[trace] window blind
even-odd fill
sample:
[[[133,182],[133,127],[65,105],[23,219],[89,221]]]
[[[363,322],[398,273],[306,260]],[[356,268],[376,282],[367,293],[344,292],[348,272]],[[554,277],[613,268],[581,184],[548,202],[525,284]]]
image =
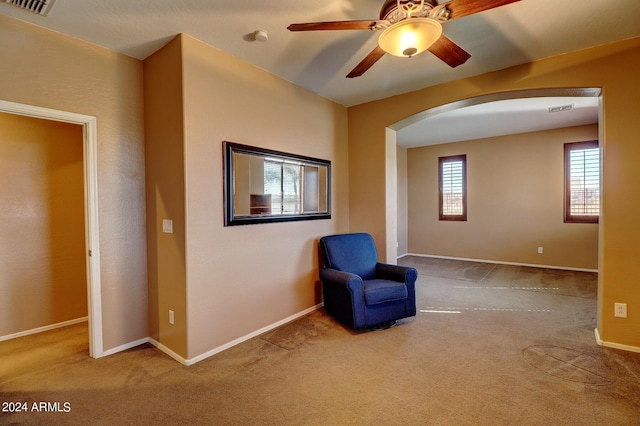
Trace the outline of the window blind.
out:
[[[282,213],[282,168],[281,163],[272,161],[264,160],[264,194],[272,194],[271,201],[271,211],[274,213]]]
[[[600,211],[600,157],[598,148],[588,148],[584,149],[572,149],[569,153],[569,169],[570,215],[575,216],[598,216]]]
[[[301,165],[289,164],[283,163],[283,213],[301,213],[301,201],[302,197],[301,190]]]
[[[269,160],[264,160],[264,194],[272,194],[272,212],[277,213],[301,213],[302,199],[302,165],[294,164]]]
[[[441,179],[442,185],[441,189],[442,195],[442,215],[450,216],[453,215],[463,215],[464,209],[463,201],[464,197],[463,174],[463,161],[458,160],[454,161],[442,161]]]

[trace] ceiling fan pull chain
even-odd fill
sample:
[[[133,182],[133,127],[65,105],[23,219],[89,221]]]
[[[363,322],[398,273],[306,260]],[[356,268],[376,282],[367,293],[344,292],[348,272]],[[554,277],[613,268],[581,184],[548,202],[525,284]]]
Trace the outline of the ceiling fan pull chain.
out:
[[[402,11],[406,14],[406,18],[410,18],[413,13],[422,11],[424,7],[424,0],[417,1],[415,0],[397,0],[398,10]]]

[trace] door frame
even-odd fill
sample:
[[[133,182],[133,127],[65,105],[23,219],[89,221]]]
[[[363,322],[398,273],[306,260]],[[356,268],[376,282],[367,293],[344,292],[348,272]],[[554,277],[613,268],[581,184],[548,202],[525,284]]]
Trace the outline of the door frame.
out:
[[[98,188],[97,159],[97,122],[96,117],[92,116],[0,100],[0,112],[81,125],[83,129],[83,162],[84,184],[85,236],[87,284],[89,338],[89,355],[94,358],[99,358],[104,355],[103,346],[100,267],[99,225],[98,218]]]

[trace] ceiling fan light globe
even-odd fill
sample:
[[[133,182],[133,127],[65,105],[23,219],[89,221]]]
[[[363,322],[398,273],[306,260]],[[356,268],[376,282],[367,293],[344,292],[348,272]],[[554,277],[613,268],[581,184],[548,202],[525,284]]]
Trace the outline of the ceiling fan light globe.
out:
[[[439,21],[429,18],[409,18],[394,24],[384,30],[380,36],[378,42],[379,46],[386,52],[395,56],[402,57],[410,57],[423,52],[429,48],[442,34],[442,27]]]

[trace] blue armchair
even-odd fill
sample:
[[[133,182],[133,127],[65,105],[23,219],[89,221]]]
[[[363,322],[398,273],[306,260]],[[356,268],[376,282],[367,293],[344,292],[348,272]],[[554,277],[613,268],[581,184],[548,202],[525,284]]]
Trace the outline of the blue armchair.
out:
[[[325,236],[321,238],[319,244],[324,266],[320,271],[325,311],[342,323],[354,329],[370,328],[386,324],[394,324],[396,320],[416,315],[415,286],[417,271],[413,268],[380,263],[374,241],[370,234],[363,233]]]

